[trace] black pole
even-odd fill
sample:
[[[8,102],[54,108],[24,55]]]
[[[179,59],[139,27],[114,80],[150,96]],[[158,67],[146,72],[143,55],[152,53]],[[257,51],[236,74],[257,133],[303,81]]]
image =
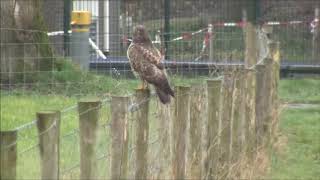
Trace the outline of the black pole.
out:
[[[246,3],[247,1],[246,7],[247,5],[247,21],[255,25],[258,24],[258,21],[260,17],[260,15],[261,9],[260,11],[261,5],[260,7],[261,3],[260,0],[247,0]]]
[[[255,16],[255,21],[257,25],[259,25],[261,20],[261,0],[256,0],[255,3],[255,9],[256,7]]]
[[[164,12],[164,40],[165,42],[164,41],[165,47],[165,59],[169,59],[169,49],[170,33],[170,0],[164,0],[164,9],[165,7]]]
[[[70,28],[71,15],[72,5],[72,0],[64,0],[64,20],[63,24],[64,36],[64,49],[65,55],[69,55],[69,47],[70,37],[68,32]]]

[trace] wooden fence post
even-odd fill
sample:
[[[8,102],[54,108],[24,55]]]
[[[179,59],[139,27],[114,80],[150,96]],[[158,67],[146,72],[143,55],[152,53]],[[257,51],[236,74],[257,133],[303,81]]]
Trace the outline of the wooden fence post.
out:
[[[96,155],[95,151],[96,141],[97,137],[96,132],[98,126],[98,122],[100,117],[101,101],[97,100],[85,100],[78,102],[79,121],[79,125],[80,133],[79,131],[80,139],[80,179],[92,179],[96,178]]]
[[[235,72],[234,77],[234,87],[232,97],[233,97],[232,108],[232,153],[231,162],[234,162],[233,163],[237,161],[240,155],[241,149],[242,131],[243,131],[242,127],[241,127],[244,116],[244,109],[243,86],[243,69],[241,68]]]
[[[129,136],[128,125],[128,109],[129,97],[119,97],[113,96],[111,102],[111,135],[112,139],[111,146],[111,164],[110,168],[111,178],[109,179],[127,179],[128,157],[128,140]]]
[[[0,134],[0,140],[1,148],[0,146],[1,153],[0,158],[1,164],[0,179],[16,179],[16,175],[17,157],[17,142],[16,144],[17,138],[17,133],[16,129],[11,131],[1,131]]]
[[[60,112],[58,111],[44,111],[36,113],[37,119],[37,127],[39,135],[39,144],[41,160],[41,178],[44,179],[58,179],[59,177],[59,142],[60,116]]]
[[[172,109],[171,107],[174,102],[173,98],[171,104],[167,105],[163,105],[162,103],[158,102],[159,115],[157,120],[158,126],[158,132],[161,132],[160,143],[161,151],[159,152],[160,164],[159,163],[160,168],[159,172],[157,176],[157,179],[167,179],[169,178],[168,173],[170,169],[170,157],[171,153],[170,144],[170,124],[172,121]]]
[[[257,144],[258,146],[262,145],[264,138],[265,134],[264,129],[264,125],[266,120],[267,110],[268,97],[269,98],[267,91],[270,89],[266,89],[268,86],[269,82],[267,81],[266,74],[266,65],[262,64],[256,65],[256,108],[255,106],[256,112],[256,128],[257,140]]]
[[[273,69],[274,63],[272,59],[268,58],[266,58],[265,61],[266,70],[265,75],[265,97],[266,95],[265,101],[265,105],[264,109],[265,113],[265,117],[263,121],[263,132],[264,138],[266,145],[270,142],[272,125],[273,111],[274,104],[273,103],[273,87],[274,79],[275,75]]]
[[[136,102],[139,106],[139,107],[135,113],[136,135],[136,140],[135,145],[136,143],[135,174],[135,179],[147,179],[148,165],[148,148],[149,126],[148,118],[149,108],[149,103],[150,93],[149,89],[145,90],[138,89],[135,94]]]
[[[257,46],[258,48],[257,39],[257,35],[255,27],[251,22],[246,22],[244,27],[245,31],[245,67],[248,68],[256,64],[257,62],[258,55],[258,51]]]
[[[245,69],[241,69],[241,70],[239,73],[238,82],[236,82],[236,88],[239,88],[239,106],[240,106],[238,110],[239,112],[239,134],[240,142],[239,146],[240,153],[238,154],[244,155],[242,154],[246,152],[247,142],[247,138],[246,133],[247,135],[248,130],[246,127],[246,79],[246,71]],[[237,119],[236,114],[238,112],[235,112],[235,119]]]
[[[221,111],[220,105],[221,103],[221,87],[222,81],[220,80],[207,80],[207,99],[208,103],[207,110],[207,122],[206,131],[205,129],[206,136],[204,139],[206,140],[205,147],[205,151],[206,155],[204,155],[203,164],[203,170],[202,179],[213,179],[215,178],[217,174],[218,160],[219,152],[218,154],[219,132],[219,123]]]
[[[222,84],[222,105],[221,120],[221,124],[219,130],[221,134],[220,141],[220,160],[221,166],[223,171],[222,174],[226,174],[225,172],[229,170],[230,160],[231,156],[232,142],[231,136],[232,137],[231,127],[232,115],[232,104],[233,102],[232,97],[234,84],[234,80],[232,72],[228,71],[224,73],[224,76]]]
[[[255,91],[256,85],[256,79],[255,70],[251,69],[245,69],[245,95],[246,99],[245,104],[245,113],[246,123],[245,121],[247,131],[246,136],[247,148],[247,153],[250,160],[253,160],[255,152],[256,152],[256,120],[255,115],[256,117],[255,110],[255,103],[256,89]]]
[[[204,87],[200,84],[196,84],[191,87],[190,95],[191,93],[190,102],[190,111],[189,134],[189,142],[188,146],[187,171],[188,178],[193,179],[201,179],[201,170],[202,150],[201,146],[202,134],[202,127],[204,118],[203,117],[203,112],[205,108],[204,98],[205,96],[205,91]]]
[[[185,177],[185,172],[186,150],[186,140],[187,134],[186,132],[187,124],[189,121],[189,116],[190,94],[190,87],[178,86],[175,89],[175,107],[173,123],[172,127],[173,145],[173,155],[172,160],[173,166],[172,164],[173,179],[184,179]]]
[[[270,58],[272,59],[272,66],[271,79],[272,83],[271,92],[272,95],[271,96],[272,112],[272,123],[270,128],[271,137],[272,135],[273,136],[277,128],[277,127],[279,120],[279,106],[278,93],[278,89],[280,77],[280,66],[281,62],[280,55],[280,43],[278,42],[270,42],[269,45]],[[271,141],[273,137],[270,138]]]
[[[256,78],[254,73],[252,69],[257,62],[258,57],[258,53],[257,34],[256,29],[254,25],[251,21],[252,21],[252,17],[250,17],[251,20],[247,19],[249,20],[246,22],[244,27],[245,31],[245,68],[247,68],[246,77],[246,113],[245,115],[248,127],[248,136],[246,136],[248,141],[247,140],[248,145],[249,159],[253,160],[253,153],[255,150],[255,144],[256,140],[255,131],[255,90]]]

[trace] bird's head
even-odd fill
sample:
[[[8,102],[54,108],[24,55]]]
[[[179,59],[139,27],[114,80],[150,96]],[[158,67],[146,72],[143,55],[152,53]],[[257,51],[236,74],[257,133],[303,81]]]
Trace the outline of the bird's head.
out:
[[[152,43],[147,31],[143,25],[138,25],[134,28],[133,37],[133,43]]]

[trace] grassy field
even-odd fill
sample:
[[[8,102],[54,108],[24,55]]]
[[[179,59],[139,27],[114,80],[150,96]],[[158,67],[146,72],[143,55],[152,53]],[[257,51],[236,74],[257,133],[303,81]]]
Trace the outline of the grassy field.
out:
[[[62,110],[61,137],[61,169],[62,177],[67,178],[77,178],[79,174],[79,168],[77,168],[79,161],[78,116],[76,104],[80,99],[96,96],[102,99],[106,99],[112,94],[132,94],[134,89],[140,82],[132,79],[116,79],[106,76],[101,76],[86,74],[79,72],[62,71],[51,74],[51,79],[59,83],[49,86],[45,83],[45,77],[31,88],[18,89],[12,90],[1,90],[1,130],[10,130],[35,120],[35,113],[44,110]],[[274,178],[289,177],[298,177],[298,175],[292,176],[289,172],[300,166],[293,166],[293,161],[301,162],[301,169],[308,168],[309,171],[305,174],[301,173],[300,177],[313,177],[313,176],[320,172],[314,170],[319,164],[319,154],[320,148],[315,137],[319,137],[319,111],[315,110],[287,110],[282,114],[281,131],[284,136],[288,136],[288,143],[287,150],[280,154],[274,151],[272,168],[270,172],[270,177]],[[38,141],[36,128],[34,125],[18,132],[18,179],[32,179],[40,176],[39,159],[39,153],[36,145]],[[304,79],[306,80],[281,80],[280,85],[280,96],[283,102],[320,102],[320,80]],[[101,126],[98,131],[97,158],[105,155],[108,151],[110,136],[108,126]],[[206,77],[195,79],[186,79],[179,77],[172,77],[172,85],[182,85],[203,82]],[[157,136],[155,114],[156,102],[152,100],[151,111],[151,127],[150,141]],[[110,110],[108,102],[103,104],[99,124],[102,125],[109,123],[109,118]],[[98,177],[106,177],[107,171],[107,166],[105,161],[99,161]],[[73,74],[78,72],[78,76]]]
[[[280,83],[280,88],[279,90],[282,101],[292,103],[306,103],[319,104],[318,108],[312,107],[308,108],[308,107],[293,109],[284,109],[281,115],[281,119],[279,127],[280,131],[280,136],[275,149],[272,151],[271,160],[271,169],[267,176],[268,179],[316,179],[320,177],[320,80],[310,79],[300,79],[296,80],[282,80]]]
[[[279,95],[282,101],[284,102],[288,102],[295,103],[293,102],[300,103],[320,103],[320,79],[289,79],[287,80],[283,80],[280,82]]]
[[[320,108],[316,109],[289,109],[284,111],[281,116],[280,129],[281,135],[279,144],[277,150],[273,152],[271,161],[272,166],[268,176],[268,178],[273,179],[316,179],[320,177]]]

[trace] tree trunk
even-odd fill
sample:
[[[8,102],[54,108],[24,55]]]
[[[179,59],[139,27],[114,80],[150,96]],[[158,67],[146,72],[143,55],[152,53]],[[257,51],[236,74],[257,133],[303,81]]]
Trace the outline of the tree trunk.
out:
[[[1,29],[1,73],[2,71],[1,83],[9,84],[10,85],[21,82],[29,82],[36,79],[35,72],[52,70],[54,63],[53,52],[49,43],[49,40],[46,32],[47,30],[41,11],[41,7],[42,0],[6,0],[1,2],[1,27],[4,29]],[[35,73],[25,73],[26,71]]]

